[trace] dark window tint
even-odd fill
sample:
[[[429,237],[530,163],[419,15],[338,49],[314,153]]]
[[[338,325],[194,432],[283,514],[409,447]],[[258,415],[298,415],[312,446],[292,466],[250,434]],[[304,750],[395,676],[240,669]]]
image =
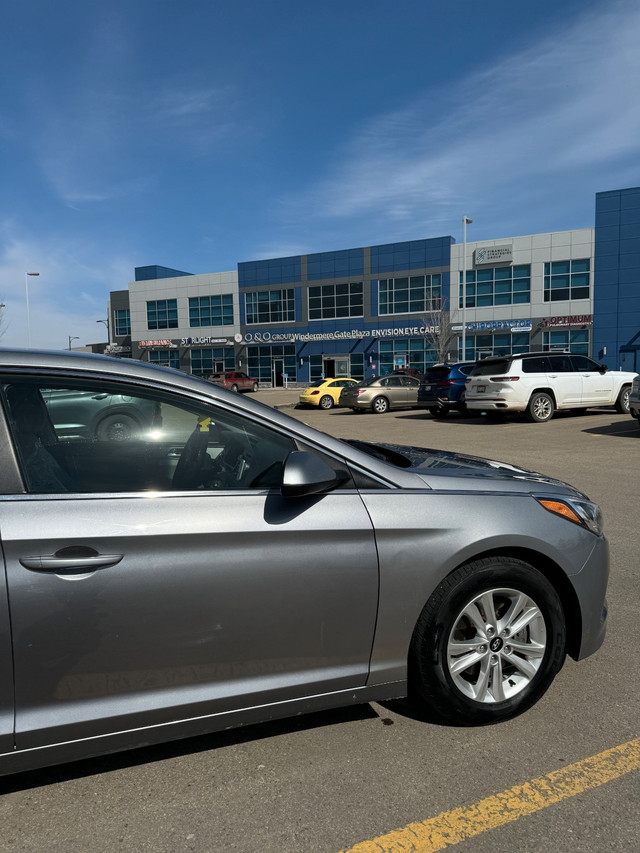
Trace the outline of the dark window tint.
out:
[[[449,367],[443,365],[441,366],[436,366],[428,368],[423,379],[428,383],[448,378],[450,371]]]
[[[544,356],[528,358],[522,360],[522,369],[523,373],[543,373],[549,371],[549,362],[548,358]]]
[[[571,357],[574,367],[574,369],[580,371],[599,371],[600,369],[599,365],[591,359],[585,356],[578,355],[574,355]]]
[[[559,372],[565,373],[573,371],[573,367],[570,358],[565,355],[550,355],[548,358],[549,368],[552,372],[561,373]]]
[[[510,368],[511,361],[507,359],[493,360],[487,359],[476,364],[473,368],[470,375],[475,376],[483,376],[507,374]]]

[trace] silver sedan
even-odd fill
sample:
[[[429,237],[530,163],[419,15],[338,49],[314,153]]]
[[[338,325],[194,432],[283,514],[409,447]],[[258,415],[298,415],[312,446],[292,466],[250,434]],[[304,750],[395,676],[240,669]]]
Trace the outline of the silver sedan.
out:
[[[496,462],[439,451],[334,439],[256,402],[183,374],[130,361],[66,353],[0,352],[0,528],[3,578],[0,587],[0,772],[5,773],[335,706],[414,695],[433,715],[462,726],[507,720],[531,706],[548,688],[567,654],[579,660],[597,651],[605,634],[608,552],[598,507],[576,489],[560,482]],[[136,409],[153,411],[153,419],[116,442],[86,429],[87,405],[66,411],[63,430],[51,404],[65,392],[69,400],[118,394]]]

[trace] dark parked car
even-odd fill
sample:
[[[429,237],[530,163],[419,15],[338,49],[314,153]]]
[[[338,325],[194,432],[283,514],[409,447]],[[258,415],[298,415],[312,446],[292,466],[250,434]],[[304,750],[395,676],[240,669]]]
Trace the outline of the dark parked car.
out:
[[[427,369],[420,384],[417,401],[418,408],[428,409],[431,415],[436,418],[445,417],[452,410],[466,413],[465,396],[465,379],[475,365],[475,361],[449,364],[437,364]]]
[[[116,393],[96,393],[79,388],[52,388],[45,391],[42,395],[58,437],[70,440],[78,438],[118,441],[125,441],[136,435],[142,430],[161,426],[162,422],[159,405],[153,401],[138,399]]]
[[[458,725],[487,724],[513,717],[535,703],[550,685],[568,653],[578,660],[596,652],[605,637],[608,552],[599,507],[572,486],[510,465],[442,451],[336,439],[243,395],[232,395],[206,381],[130,360],[74,354],[0,351],[0,774],[318,710],[406,696],[410,688],[437,717]],[[87,433],[70,440],[45,401],[65,389],[76,395],[77,423],[84,423],[85,394],[159,409],[163,421],[116,441]]]

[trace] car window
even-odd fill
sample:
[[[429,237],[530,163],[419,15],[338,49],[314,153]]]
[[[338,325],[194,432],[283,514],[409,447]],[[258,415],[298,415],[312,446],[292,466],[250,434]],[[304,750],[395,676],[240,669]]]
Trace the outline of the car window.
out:
[[[580,355],[572,355],[571,358],[575,370],[580,371],[600,372],[600,366],[590,358]]]
[[[552,355],[548,356],[549,368],[553,373],[563,373],[572,372],[574,369],[572,365],[571,360],[568,355],[561,355]]]
[[[540,357],[526,358],[522,358],[522,373],[546,373],[549,369],[549,359],[545,356],[538,356]]]
[[[26,489],[31,493],[165,491],[262,489],[279,485],[284,460],[295,447],[290,438],[248,418],[215,405],[200,404],[165,394],[142,393],[136,388],[100,381],[80,383],[54,384],[47,380],[26,382],[7,377],[1,384],[2,400]]]
[[[404,377],[398,376],[389,376],[386,381],[385,384],[390,387],[403,387],[403,381]]]
[[[433,382],[448,378],[450,369],[447,365],[439,365],[427,369],[424,375],[425,382]]]
[[[411,387],[412,388],[420,386],[420,381],[416,378],[412,376],[402,376],[402,384],[407,387]]]
[[[501,359],[499,360],[489,360],[478,362],[473,368],[470,375],[475,376],[500,375],[506,374],[509,372],[511,363],[509,359]]]

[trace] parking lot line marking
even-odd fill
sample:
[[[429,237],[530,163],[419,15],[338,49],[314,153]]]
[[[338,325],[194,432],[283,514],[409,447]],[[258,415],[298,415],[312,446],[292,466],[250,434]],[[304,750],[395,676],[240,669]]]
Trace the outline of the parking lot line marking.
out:
[[[550,773],[486,798],[470,806],[456,808],[427,820],[413,823],[372,840],[359,843],[343,853],[434,853],[490,830],[541,810],[555,803],[597,787],[640,768],[640,737]]]

